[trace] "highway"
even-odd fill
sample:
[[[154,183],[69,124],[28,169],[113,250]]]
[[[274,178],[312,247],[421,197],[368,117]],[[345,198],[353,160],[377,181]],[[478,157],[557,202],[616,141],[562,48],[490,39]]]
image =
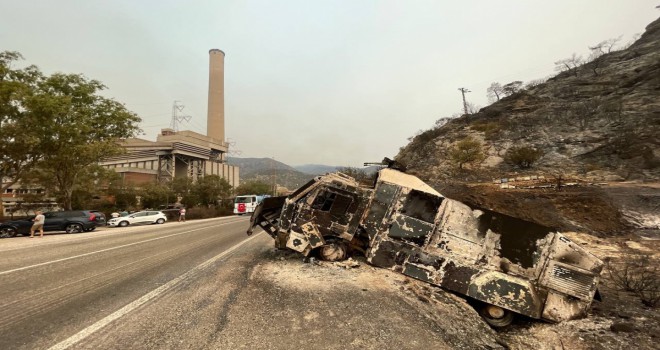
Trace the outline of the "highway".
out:
[[[218,323],[222,323],[223,311],[229,307],[226,300],[231,294],[230,286],[245,279],[240,266],[251,259],[250,249],[262,250],[272,241],[263,233],[248,237],[245,233],[248,223],[248,217],[221,218],[121,228],[109,228],[81,234],[48,234],[43,238],[18,237],[0,240],[0,349],[56,349],[205,348],[212,342]],[[187,334],[184,346],[181,333]]]

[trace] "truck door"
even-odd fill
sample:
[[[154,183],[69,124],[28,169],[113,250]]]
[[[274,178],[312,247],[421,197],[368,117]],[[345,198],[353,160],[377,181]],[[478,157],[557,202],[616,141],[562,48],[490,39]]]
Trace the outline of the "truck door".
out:
[[[392,222],[389,228],[388,236],[393,239],[402,240],[416,245],[420,247],[424,246],[428,236],[433,232],[435,218],[443,198],[424,192],[416,190],[411,190],[403,199],[399,210],[394,213]]]

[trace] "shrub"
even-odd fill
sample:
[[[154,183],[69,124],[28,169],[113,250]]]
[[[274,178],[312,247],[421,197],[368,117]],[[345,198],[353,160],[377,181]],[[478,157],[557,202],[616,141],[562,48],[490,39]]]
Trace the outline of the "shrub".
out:
[[[218,217],[223,216],[227,216],[232,214],[232,211],[223,206],[217,206],[213,207],[196,207],[190,208],[186,210],[186,219],[202,219]],[[177,216],[178,219],[178,213]]]
[[[610,278],[618,290],[630,292],[634,293],[642,302],[645,306],[654,307],[660,305],[660,268],[657,263],[653,263],[648,255],[637,255],[631,257],[624,262],[616,265],[609,262],[606,263]]]
[[[453,148],[449,150],[449,156],[451,160],[459,169],[463,169],[463,165],[468,164],[475,164],[481,162],[484,158],[481,142],[469,136],[456,143],[456,144]]]
[[[506,153],[504,159],[507,163],[516,166],[523,169],[530,168],[543,154],[543,152],[528,146],[522,146],[518,147],[514,146],[509,149]]]
[[[470,128],[477,131],[483,132],[487,140],[491,140],[495,138],[502,130],[501,126],[499,122],[481,122],[479,123],[474,123]]]

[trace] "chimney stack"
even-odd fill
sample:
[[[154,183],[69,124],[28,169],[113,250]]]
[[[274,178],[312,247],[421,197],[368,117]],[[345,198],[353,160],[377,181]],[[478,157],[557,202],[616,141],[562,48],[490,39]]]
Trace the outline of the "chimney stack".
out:
[[[211,49],[209,52],[210,59],[209,70],[209,84],[208,103],[207,126],[207,136],[220,141],[225,142],[224,107],[224,63],[225,53],[218,49]]]

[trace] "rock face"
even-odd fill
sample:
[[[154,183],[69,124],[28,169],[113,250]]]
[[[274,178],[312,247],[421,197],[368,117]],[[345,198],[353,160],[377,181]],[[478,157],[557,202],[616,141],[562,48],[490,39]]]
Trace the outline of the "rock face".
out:
[[[397,160],[406,163],[410,171],[430,180],[456,178],[456,163],[451,161],[450,151],[461,140],[468,136],[481,142],[484,153],[483,161],[468,167],[467,177],[495,178],[521,170],[504,161],[507,150],[514,146],[521,147],[525,146],[541,151],[542,155],[533,165],[532,171],[556,174],[567,177],[573,176],[596,181],[631,180],[655,181],[660,179],[660,62],[660,18],[650,24],[640,39],[626,49],[605,54],[592,61],[559,74],[543,83],[527,87],[473,114],[450,120],[445,124],[417,135],[397,156]]]

